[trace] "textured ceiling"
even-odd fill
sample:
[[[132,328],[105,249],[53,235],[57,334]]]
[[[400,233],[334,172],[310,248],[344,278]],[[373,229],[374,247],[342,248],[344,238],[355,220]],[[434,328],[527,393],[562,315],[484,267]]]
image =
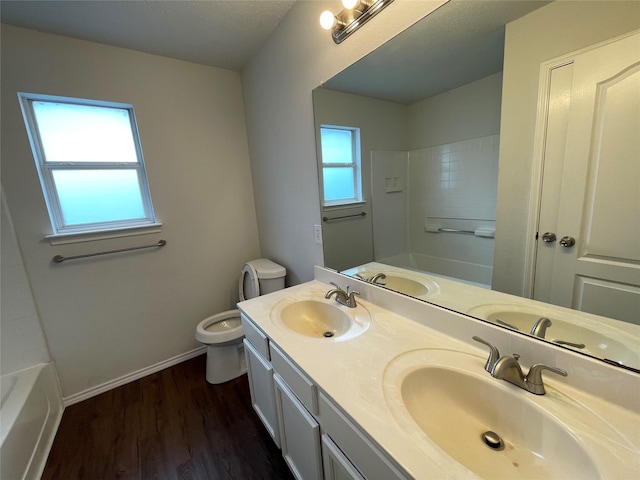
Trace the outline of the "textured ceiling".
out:
[[[167,1],[163,0],[107,1],[86,0],[82,1],[57,0],[43,1],[13,1],[1,0],[0,5],[0,18],[3,23],[131,49],[172,58],[238,71],[249,61],[296,1],[256,0],[233,0]]]
[[[85,0],[81,1],[63,0],[0,0],[0,20],[4,23],[121,47],[241,72],[296,1],[256,0]],[[450,0],[447,4],[323,85],[328,88],[409,104],[479,79],[501,70],[504,44],[504,24],[550,2],[546,0]]]
[[[464,85],[501,71],[503,66],[504,34],[506,24],[551,2],[544,0],[451,0],[449,2],[356,63],[323,84],[325,88],[406,104],[410,104]]]

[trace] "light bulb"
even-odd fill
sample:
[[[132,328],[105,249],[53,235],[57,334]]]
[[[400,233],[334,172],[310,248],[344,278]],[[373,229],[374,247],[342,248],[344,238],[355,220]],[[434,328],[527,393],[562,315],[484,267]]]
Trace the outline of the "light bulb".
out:
[[[352,9],[358,5],[359,1],[360,0],[342,0],[342,5],[343,3],[344,8],[348,9]]]
[[[330,11],[328,10],[321,13],[320,18],[320,24],[323,29],[328,30],[332,28],[335,25],[336,21],[334,14]]]

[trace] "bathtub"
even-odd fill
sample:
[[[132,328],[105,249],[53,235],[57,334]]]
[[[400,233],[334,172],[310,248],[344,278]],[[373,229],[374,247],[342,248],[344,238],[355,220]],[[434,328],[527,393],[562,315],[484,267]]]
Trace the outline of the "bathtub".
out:
[[[0,431],[0,479],[5,480],[38,479],[41,475],[63,412],[62,401],[53,364],[47,362],[21,371],[1,376]]]
[[[392,257],[376,260],[376,262],[407,269],[422,272],[484,288],[490,289],[492,278],[492,266],[476,264],[415,253],[404,253]]]

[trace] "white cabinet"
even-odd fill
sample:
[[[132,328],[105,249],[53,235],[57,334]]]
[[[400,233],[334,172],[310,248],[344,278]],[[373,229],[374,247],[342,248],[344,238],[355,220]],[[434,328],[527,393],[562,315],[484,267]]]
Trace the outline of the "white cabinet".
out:
[[[366,480],[327,434],[322,434],[322,452],[324,475],[324,480]]]
[[[251,397],[251,402],[254,409],[267,430],[278,447],[280,446],[279,424],[277,416],[273,378],[273,369],[270,363],[266,361],[246,338],[244,339],[245,354],[247,361],[247,368]]]
[[[279,421],[282,454],[295,477],[300,480],[322,480],[322,466],[320,440],[320,428],[318,423],[315,419],[306,409],[285,383],[283,379],[276,372],[274,380]]]
[[[319,418],[323,428],[323,434],[329,435],[349,463],[353,465],[362,476],[368,480],[410,479],[410,477],[402,473],[402,469],[388,456],[382,452],[363,430],[358,427],[337,405],[322,392],[319,393]],[[329,475],[324,478],[331,478]]]
[[[291,390],[309,412],[314,415],[318,415],[318,400],[317,387],[274,343],[270,344],[271,360],[274,370]]]
[[[300,480],[382,480],[409,479],[398,465],[378,448],[376,444],[328,396],[324,394],[304,372],[243,313],[242,320],[245,337],[244,342],[252,404],[254,409],[277,445],[282,449],[282,454],[295,477]]]
[[[270,361],[271,357],[270,358],[269,339],[244,313],[241,313],[241,318],[243,330],[246,339],[265,360]]]

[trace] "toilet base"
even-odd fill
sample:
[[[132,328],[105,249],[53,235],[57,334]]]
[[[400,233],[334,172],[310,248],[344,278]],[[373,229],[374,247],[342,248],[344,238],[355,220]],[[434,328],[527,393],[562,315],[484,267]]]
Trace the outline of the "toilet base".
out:
[[[241,337],[238,343],[222,346],[217,346],[211,345],[207,347],[206,379],[209,384],[218,384],[227,382],[238,377],[247,371],[246,359],[244,352],[244,346],[242,342],[243,337]]]

